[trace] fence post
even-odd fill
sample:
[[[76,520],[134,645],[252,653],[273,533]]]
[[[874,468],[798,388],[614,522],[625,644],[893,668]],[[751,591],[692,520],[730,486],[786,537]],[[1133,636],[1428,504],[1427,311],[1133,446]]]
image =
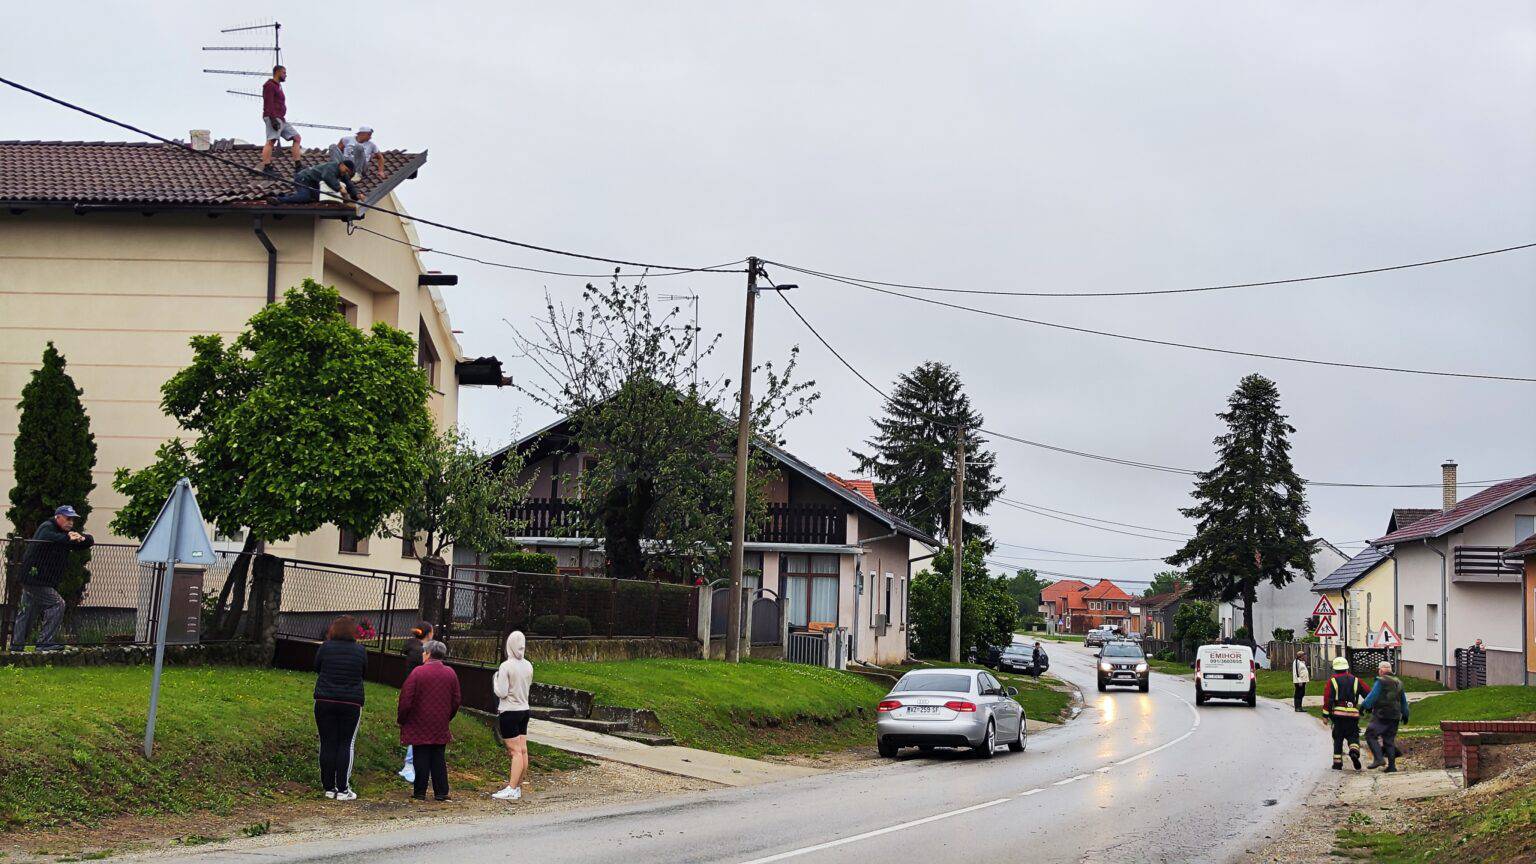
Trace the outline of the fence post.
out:
[[[281,607],[282,589],[285,576],[284,561],[280,558],[264,553],[256,556],[251,564],[252,594],[249,601],[251,614],[246,621],[248,639],[274,651],[278,619]]]
[[[712,600],[713,590],[707,583],[696,586],[696,603],[698,610],[698,615],[696,619],[695,634],[701,645],[701,659],[709,660],[710,656],[712,621]]]
[[[617,607],[618,581],[616,577],[610,577],[609,606],[609,611],[607,633],[608,638],[614,638],[616,634],[616,609]]]
[[[653,579],[653,599],[651,619],[651,639],[657,638],[659,629],[660,599],[661,592],[659,579]]]
[[[567,608],[567,595],[569,583],[569,574],[561,574],[559,589],[559,599],[557,633],[557,639],[563,639],[565,635]]]

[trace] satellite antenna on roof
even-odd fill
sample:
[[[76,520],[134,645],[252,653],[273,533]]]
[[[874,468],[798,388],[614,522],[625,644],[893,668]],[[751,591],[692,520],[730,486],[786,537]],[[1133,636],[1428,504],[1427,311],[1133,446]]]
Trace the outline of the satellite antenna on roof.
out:
[[[252,70],[203,68],[203,73],[210,74],[244,76],[265,78],[270,76],[272,66],[282,65],[281,23],[274,20],[266,23],[224,28],[219,32],[226,34],[271,30],[271,45],[227,45],[203,46],[201,50],[211,52],[261,52],[271,55],[271,62],[267,69]],[[291,125],[298,127],[350,131],[352,127],[327,124],[296,122],[291,121]],[[227,94],[256,99],[263,98],[260,92],[225,89]]]

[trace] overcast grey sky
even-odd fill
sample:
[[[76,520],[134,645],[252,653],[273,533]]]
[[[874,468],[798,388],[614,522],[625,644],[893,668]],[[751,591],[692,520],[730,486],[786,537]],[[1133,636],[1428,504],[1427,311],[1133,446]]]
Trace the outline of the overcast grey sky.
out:
[[[192,127],[257,141],[259,104],[221,93],[232,82],[198,70],[241,61],[201,53],[222,28],[273,15],[283,23],[290,119],[375,126],[382,146],[431,150],[428,165],[400,194],[412,213],[541,244],[625,258],[703,265],[753,255],[879,279],[972,288],[1083,291],[1192,287],[1394,264],[1536,241],[1536,5],[1255,2],[1201,3],[367,3],[47,3],[8,9],[4,74],[178,138]],[[1442,459],[1457,458],[1466,481],[1536,471],[1536,386],[1332,369],[1187,352],[986,319],[779,272],[807,317],[878,383],[928,358],[955,366],[990,427],[1057,445],[1161,464],[1208,467],[1223,401],[1245,372],[1275,378],[1294,426],[1295,462],[1305,476],[1328,480],[1437,483]],[[1528,376],[1536,371],[1536,250],[1425,269],[1301,285],[1139,299],[949,298],[1025,316],[1173,340],[1334,360]],[[1184,529],[1189,479],[996,442],[1008,497],[1062,510],[1166,529]],[[790,449],[823,468],[846,473],[880,403],[823,350],[773,296],[763,296],[758,315],[758,356],[780,358],[796,343],[824,395],[815,414],[789,427]],[[463,281],[444,293],[467,354],[513,354],[506,325],[540,312],[544,291],[571,300],[583,280],[522,274],[427,256]],[[1079,527],[997,506],[987,519],[999,541],[1102,556],[1158,557],[1177,545]],[[1438,489],[1312,491],[1312,531],[1340,543],[1379,535],[1392,506],[1435,506]],[[705,331],[724,331],[720,371],[738,367],[743,293],[739,276],[699,275],[652,281],[658,291],[698,291]],[[118,131],[9,91],[0,94],[0,138],[122,140]],[[550,419],[513,391],[466,394],[460,419],[477,441],[497,445]],[[553,270],[580,265],[422,228],[427,245]],[[1090,576],[1145,580],[1159,564],[1038,561],[1039,568]],[[1003,546],[998,555],[1073,558]]]

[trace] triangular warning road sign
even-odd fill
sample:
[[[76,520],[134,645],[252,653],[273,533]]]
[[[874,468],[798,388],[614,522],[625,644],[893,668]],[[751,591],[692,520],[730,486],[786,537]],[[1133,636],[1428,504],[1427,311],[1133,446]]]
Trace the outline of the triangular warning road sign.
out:
[[[1399,636],[1387,621],[1383,621],[1381,625],[1376,632],[1375,645],[1372,647],[1381,648],[1394,648],[1402,646],[1402,642]]]
[[[1315,616],[1332,616],[1336,614],[1336,610],[1332,605],[1327,595],[1325,594],[1320,596],[1312,614]]]
[[[1320,638],[1327,637],[1338,637],[1338,632],[1334,627],[1332,617],[1320,617],[1317,629],[1314,631],[1314,635]]]

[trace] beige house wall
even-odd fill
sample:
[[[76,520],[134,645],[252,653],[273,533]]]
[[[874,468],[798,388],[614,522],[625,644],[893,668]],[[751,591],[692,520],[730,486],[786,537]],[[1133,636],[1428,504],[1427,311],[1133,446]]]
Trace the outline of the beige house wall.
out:
[[[1346,590],[1342,612],[1346,628],[1343,634],[1347,645],[1354,648],[1371,647],[1369,643],[1384,621],[1398,629],[1396,601],[1394,585],[1395,563],[1389,558],[1380,562]],[[1339,610],[1340,596],[1331,594],[1330,599]]]
[[[18,215],[0,214],[0,449],[10,452],[18,424],[17,401],[49,340],[63,353],[81,394],[98,446],[90,528],[102,542],[133,542],[110,535],[106,527],[124,501],[110,486],[118,467],[140,468],[149,463],[159,443],[183,433],[159,408],[160,386],[190,360],[189,338],[213,332],[232,340],[266,301],[267,253],[253,232],[252,218],[238,215],[102,213],[79,216],[60,210],[37,209]],[[424,322],[440,356],[429,407],[439,428],[454,423],[458,407],[455,362],[460,353],[440,294],[416,283],[425,270],[412,248],[359,231],[348,234],[344,222],[293,217],[263,221],[277,252],[278,293],[311,276],[334,286],[355,306],[358,326],[383,321],[416,336]],[[319,561],[400,570],[416,570],[416,562],[402,557],[400,541],[371,537],[367,554],[340,553],[338,529],[331,527],[269,547],[276,554]],[[406,242],[416,242],[413,232],[396,217],[373,211],[365,221],[369,228]],[[11,461],[0,459],[0,497],[9,491],[15,479]],[[391,195],[382,203],[394,210],[401,207]]]

